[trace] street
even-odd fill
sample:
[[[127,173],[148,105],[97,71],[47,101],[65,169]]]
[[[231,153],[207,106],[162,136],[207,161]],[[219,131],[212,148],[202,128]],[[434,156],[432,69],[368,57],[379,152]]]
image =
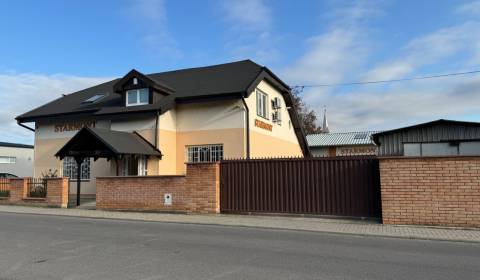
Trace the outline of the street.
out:
[[[480,244],[354,236],[350,235],[338,235],[300,231],[276,230],[252,228],[98,219],[22,214],[0,213],[0,279],[298,279],[480,279]]]

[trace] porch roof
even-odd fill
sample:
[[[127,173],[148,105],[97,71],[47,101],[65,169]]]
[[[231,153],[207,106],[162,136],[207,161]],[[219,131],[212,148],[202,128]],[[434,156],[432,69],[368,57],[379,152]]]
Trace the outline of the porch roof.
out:
[[[118,131],[114,131],[107,129],[92,128],[84,127],[78,132],[54,155],[62,159],[68,156],[76,157],[111,158],[115,158],[124,155],[144,155],[161,157],[162,155],[158,149],[136,132],[131,133]]]

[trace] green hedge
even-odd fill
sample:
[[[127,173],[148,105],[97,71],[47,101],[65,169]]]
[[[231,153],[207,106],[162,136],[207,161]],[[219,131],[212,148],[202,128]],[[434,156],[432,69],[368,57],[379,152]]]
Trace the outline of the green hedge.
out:
[[[9,197],[10,193],[10,191],[8,190],[0,190],[0,197]]]

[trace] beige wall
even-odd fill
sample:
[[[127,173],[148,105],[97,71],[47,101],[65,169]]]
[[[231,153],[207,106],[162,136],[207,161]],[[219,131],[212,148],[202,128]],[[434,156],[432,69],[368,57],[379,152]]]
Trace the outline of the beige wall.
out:
[[[173,175],[185,173],[186,147],[192,145],[223,144],[224,148],[224,158],[237,158],[246,156],[246,135],[245,110],[241,100],[232,100],[186,104],[179,104],[174,108],[162,114],[158,121],[158,146],[163,155],[162,161],[151,157],[148,163],[148,175]],[[282,117],[281,125],[272,122],[270,115],[268,120],[257,116],[256,98],[255,90],[246,101],[250,110],[250,141],[251,157],[258,157],[301,156],[302,152],[289,117],[282,95],[266,82],[262,81],[257,87],[268,94],[270,113],[272,112],[269,101],[275,97],[280,97],[282,101],[281,113]],[[62,164],[54,155],[77,131],[59,133],[54,131],[54,125],[50,123],[37,123],[37,127],[35,139],[35,176],[40,176],[41,172],[50,168],[61,170]],[[131,132],[136,131],[155,146],[155,128],[156,120],[152,113],[152,116],[139,119],[119,119],[97,121],[96,127],[100,127],[120,131]],[[83,190],[95,192],[94,181],[95,176],[108,176],[115,175],[115,161],[108,162],[102,158],[97,161],[91,163],[91,181],[85,184]],[[255,119],[259,119],[273,126],[272,131],[268,131],[255,126]]]
[[[303,156],[298,140],[291,122],[290,117],[281,93],[279,92],[268,83],[263,81],[256,87],[268,95],[268,119],[266,119],[257,115],[256,96],[256,90],[254,90],[246,101],[250,111],[250,135],[251,157],[270,157],[293,156]],[[282,102],[282,107],[280,108],[282,119],[281,124],[273,123],[271,115],[273,111],[270,102],[275,97],[281,98]],[[272,127],[272,131],[266,130],[255,126],[255,121],[256,119],[273,126]]]

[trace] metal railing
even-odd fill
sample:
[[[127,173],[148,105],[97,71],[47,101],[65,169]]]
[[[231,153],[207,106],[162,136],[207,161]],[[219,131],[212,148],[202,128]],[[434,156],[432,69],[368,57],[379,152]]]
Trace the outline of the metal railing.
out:
[[[10,180],[6,178],[0,178],[0,197],[9,197],[10,193]]]
[[[31,198],[45,198],[47,193],[47,180],[43,178],[29,178],[27,181],[27,185],[28,191],[27,196]]]

